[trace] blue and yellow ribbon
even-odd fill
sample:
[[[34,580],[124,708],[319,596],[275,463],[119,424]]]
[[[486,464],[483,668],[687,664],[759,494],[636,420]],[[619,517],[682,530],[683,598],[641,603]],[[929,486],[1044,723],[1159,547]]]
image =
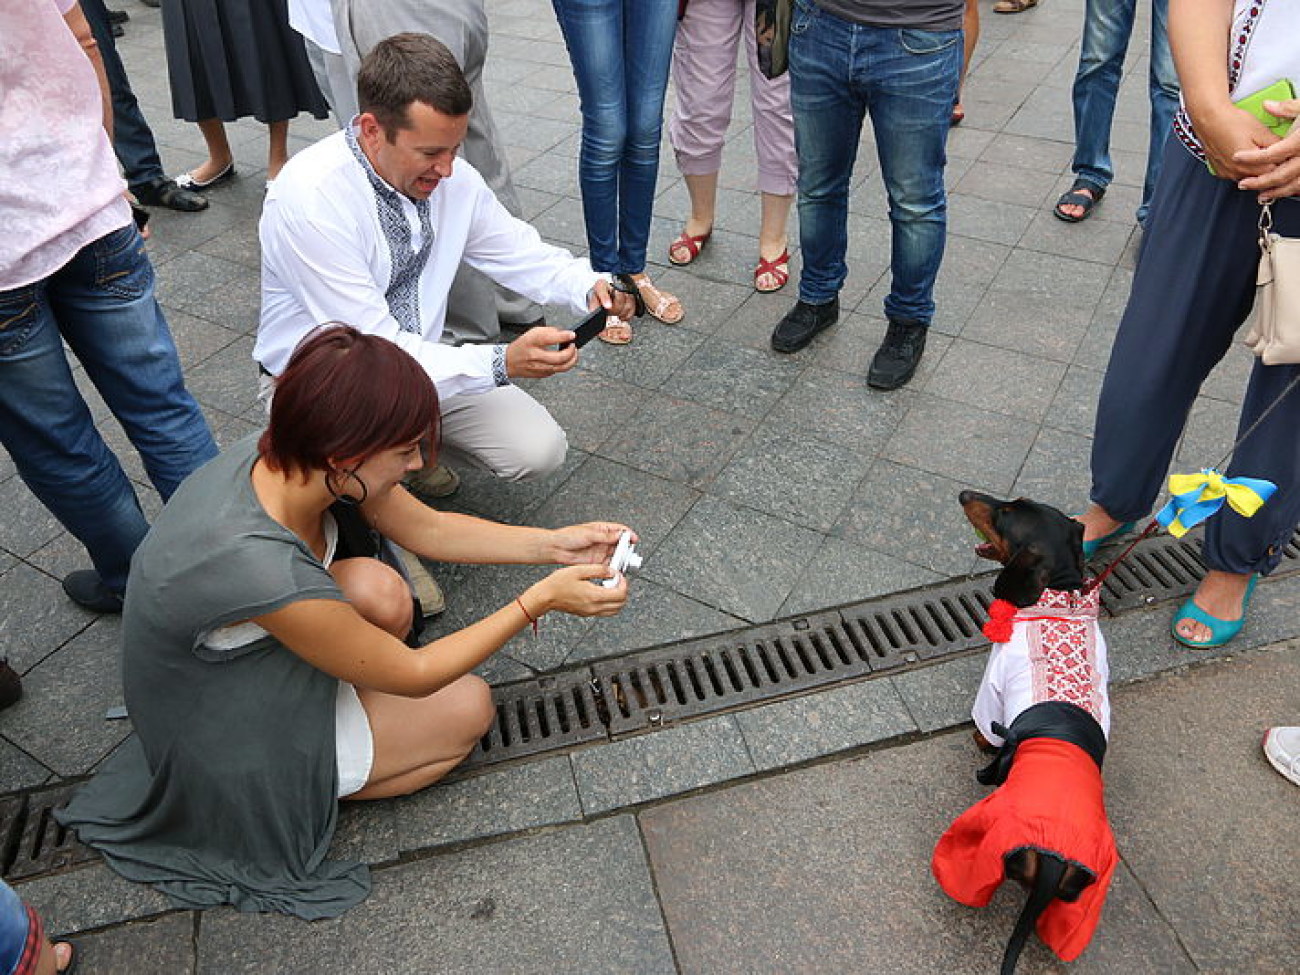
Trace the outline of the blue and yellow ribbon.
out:
[[[1172,497],[1156,516],[1158,523],[1175,537],[1179,537],[1218,511],[1226,500],[1233,510],[1244,517],[1252,517],[1276,490],[1276,485],[1267,480],[1247,477],[1225,477],[1214,469],[1204,469],[1198,474],[1176,474],[1169,477],[1169,489]]]

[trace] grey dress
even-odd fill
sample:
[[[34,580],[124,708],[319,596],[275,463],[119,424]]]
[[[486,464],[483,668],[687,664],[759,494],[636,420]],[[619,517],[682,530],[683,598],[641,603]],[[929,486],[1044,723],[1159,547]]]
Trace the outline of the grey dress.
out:
[[[338,680],[314,667],[270,637],[231,651],[208,650],[203,637],[220,627],[306,599],[343,599],[333,579],[302,541],[270,518],[258,502],[249,480],[257,443],[254,437],[233,446],[190,477],[170,500],[133,559],[123,623],[125,699],[136,731],[58,816],[126,878],[152,884],[186,909],[230,903],[244,911],[280,911],[309,919],[336,916],[365,898],[371,886],[365,865],[325,860],[337,819],[334,709]]]

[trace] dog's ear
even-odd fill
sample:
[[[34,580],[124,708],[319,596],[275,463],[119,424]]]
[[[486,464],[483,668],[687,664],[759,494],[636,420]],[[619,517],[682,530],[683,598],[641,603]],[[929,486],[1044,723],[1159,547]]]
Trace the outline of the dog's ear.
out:
[[[1016,551],[995,580],[993,590],[994,597],[1003,599],[1020,608],[1034,605],[1040,598],[1050,579],[1050,568],[1046,563],[1043,552],[1036,544],[1029,544]]]

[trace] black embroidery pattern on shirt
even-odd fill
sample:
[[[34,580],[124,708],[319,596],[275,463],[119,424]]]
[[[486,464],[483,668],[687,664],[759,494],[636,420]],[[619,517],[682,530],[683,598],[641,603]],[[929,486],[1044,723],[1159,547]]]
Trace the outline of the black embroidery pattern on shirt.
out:
[[[410,226],[403,212],[399,195],[376,174],[358,144],[354,132],[349,128],[345,133],[347,144],[360,164],[375,194],[377,216],[390,253],[391,273],[385,297],[389,310],[401,330],[419,335],[423,333],[419,312],[419,279],[431,251],[433,237],[428,200],[413,201],[421,227],[421,248],[413,251]]]

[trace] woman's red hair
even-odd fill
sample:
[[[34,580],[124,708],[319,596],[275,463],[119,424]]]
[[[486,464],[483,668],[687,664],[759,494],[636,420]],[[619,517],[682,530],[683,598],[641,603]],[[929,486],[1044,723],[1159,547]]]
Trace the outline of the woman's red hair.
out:
[[[440,412],[436,388],[416,359],[386,339],[362,333],[348,325],[331,325],[311,333],[297,348],[282,375],[276,380],[268,427],[259,440],[259,452],[273,470],[302,472],[328,470],[342,463],[360,462],[383,450],[425,438],[431,446],[438,442]],[[432,447],[427,447],[425,461],[432,464]]]

